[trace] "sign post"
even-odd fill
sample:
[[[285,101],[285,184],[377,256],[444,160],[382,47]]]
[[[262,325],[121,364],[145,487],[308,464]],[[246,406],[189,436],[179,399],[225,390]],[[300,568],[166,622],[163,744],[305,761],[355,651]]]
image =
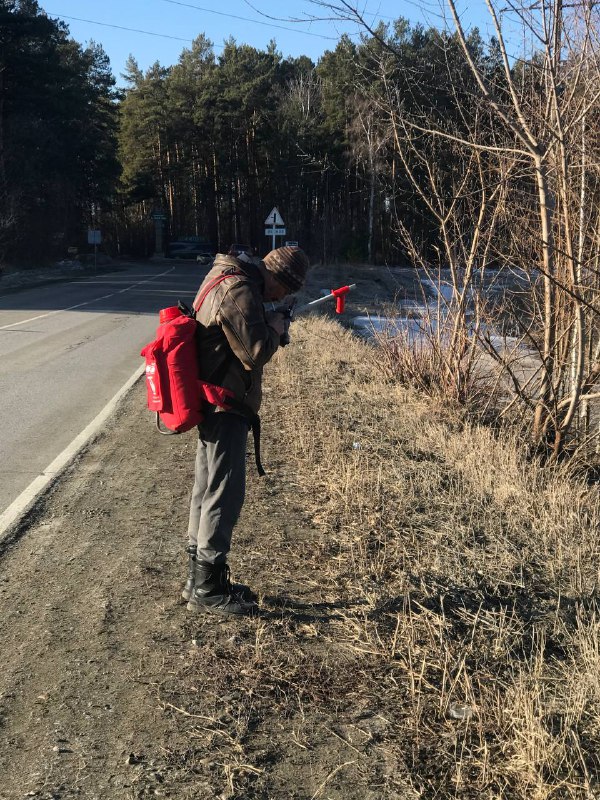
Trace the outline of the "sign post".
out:
[[[265,236],[272,236],[272,249],[275,249],[276,245],[276,236],[286,236],[286,230],[284,221],[276,207],[274,207],[265,220]]]
[[[157,209],[152,214],[152,218],[155,223],[155,253],[159,253],[164,254],[163,237],[163,233],[164,225],[167,219],[167,215],[163,210]]]
[[[98,245],[102,243],[101,230],[88,229],[88,244],[94,244],[94,270],[97,274],[97,249]]]

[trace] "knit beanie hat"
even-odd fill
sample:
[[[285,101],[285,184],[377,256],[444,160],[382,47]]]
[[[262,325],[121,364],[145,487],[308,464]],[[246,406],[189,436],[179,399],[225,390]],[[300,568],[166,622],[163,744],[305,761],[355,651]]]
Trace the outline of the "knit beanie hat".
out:
[[[266,255],[263,260],[265,266],[273,275],[276,279],[288,289],[290,293],[296,292],[303,286],[307,272],[309,268],[309,259],[302,249],[295,247],[284,246],[273,250]]]

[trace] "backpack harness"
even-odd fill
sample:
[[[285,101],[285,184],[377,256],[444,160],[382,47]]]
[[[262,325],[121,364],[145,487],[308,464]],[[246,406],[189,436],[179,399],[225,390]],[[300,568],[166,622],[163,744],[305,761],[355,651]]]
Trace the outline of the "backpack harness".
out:
[[[199,425],[205,417],[203,409],[207,405],[237,412],[246,418],[253,434],[255,458],[258,473],[261,477],[266,474],[260,461],[260,417],[244,403],[236,399],[229,389],[205,381],[200,378],[197,341],[201,325],[195,319],[196,314],[212,289],[229,277],[247,277],[242,273],[230,268],[209,283],[195,302],[193,311],[180,301],[178,305],[160,310],[156,339],[144,347],[140,355],[146,359],[146,380],[148,409],[156,412],[156,427],[162,435],[170,435],[183,433]],[[230,362],[228,358],[219,372],[221,381]],[[168,430],[162,430],[160,426],[161,421]]]

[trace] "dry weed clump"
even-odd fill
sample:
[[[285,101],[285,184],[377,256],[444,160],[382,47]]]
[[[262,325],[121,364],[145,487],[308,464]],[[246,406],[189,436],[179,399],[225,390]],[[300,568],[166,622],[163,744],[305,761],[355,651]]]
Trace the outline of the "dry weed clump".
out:
[[[466,318],[453,308],[446,311],[439,307],[414,320],[414,327],[404,322],[400,325],[395,322],[399,312],[397,306],[390,306],[386,312],[389,323],[379,332],[373,331],[373,337],[379,351],[378,363],[385,377],[418,391],[433,399],[439,399],[448,404],[464,407],[480,414],[489,413],[499,402],[502,386],[497,374],[497,369],[491,369],[490,359],[478,345],[479,322],[473,330],[473,322]]]
[[[319,318],[297,323],[293,346],[280,353],[270,377],[267,414],[280,447],[288,454],[287,475],[291,475],[303,518],[320,534],[287,549],[285,570],[306,570],[313,600],[336,608],[325,620],[313,622],[315,635],[307,643],[313,654],[304,684],[289,664],[284,669],[294,680],[274,679],[274,685],[299,686],[319,709],[340,720],[359,710],[381,715],[387,722],[376,746],[405,767],[404,788],[424,797],[550,798],[595,796],[600,738],[598,655],[600,651],[596,594],[600,563],[597,540],[600,511],[597,494],[557,471],[550,473],[525,462],[512,442],[499,442],[484,428],[439,418],[432,403],[385,379],[380,368],[381,353],[331,322]],[[299,715],[300,702],[294,700],[292,715]]]

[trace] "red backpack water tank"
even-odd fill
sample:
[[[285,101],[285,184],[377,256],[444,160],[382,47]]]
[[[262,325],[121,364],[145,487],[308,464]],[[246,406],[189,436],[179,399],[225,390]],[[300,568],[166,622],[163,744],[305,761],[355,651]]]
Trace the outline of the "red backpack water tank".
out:
[[[228,409],[227,399],[234,396],[229,390],[207,383],[200,379],[196,341],[197,323],[193,317],[183,313],[177,305],[160,310],[156,339],[143,348],[140,355],[146,359],[146,380],[148,408],[157,413],[165,427],[176,433],[183,433],[198,425],[203,420],[203,406],[207,403]],[[196,305],[197,309],[212,288],[230,275],[217,277],[206,289]]]

